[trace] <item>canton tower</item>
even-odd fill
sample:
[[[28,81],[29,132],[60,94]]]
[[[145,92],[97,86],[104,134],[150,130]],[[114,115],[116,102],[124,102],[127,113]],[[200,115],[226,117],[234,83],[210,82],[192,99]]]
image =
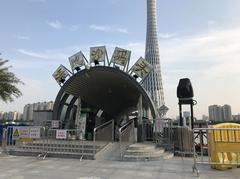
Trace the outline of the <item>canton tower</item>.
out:
[[[160,107],[165,107],[164,96],[162,81],[160,62],[160,58],[158,41],[157,28],[157,0],[147,0],[147,26],[146,41],[145,54],[145,58],[153,67],[153,69],[151,73],[145,78],[143,82],[143,86],[151,97],[155,104],[155,105],[159,112],[163,114],[163,116],[165,112],[160,112],[161,111]]]

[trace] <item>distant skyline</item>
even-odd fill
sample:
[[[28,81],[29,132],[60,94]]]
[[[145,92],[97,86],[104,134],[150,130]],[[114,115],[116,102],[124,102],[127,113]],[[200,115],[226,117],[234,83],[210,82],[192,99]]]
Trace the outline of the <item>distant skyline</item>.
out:
[[[63,1],[51,0],[1,0],[0,13],[1,28],[0,33],[0,46],[1,58],[10,59],[9,65],[13,66],[12,70],[26,85],[19,86],[23,93],[22,97],[17,99],[12,103],[7,103],[0,102],[0,111],[22,111],[25,104],[30,103],[54,100],[59,90],[59,87],[51,75],[60,64],[70,68],[67,58],[81,49],[88,58],[90,46],[106,45],[110,58],[115,45],[132,51],[132,64],[139,56],[144,56],[145,48],[146,24],[146,0],[80,0]],[[214,104],[222,105],[227,104],[231,105],[233,115],[240,112],[240,102],[238,98],[240,89],[240,59],[240,0],[203,0],[199,1],[185,0],[158,0],[158,28],[163,85],[166,105],[170,108],[167,116],[174,117],[178,115],[178,100],[176,96],[176,88],[180,78],[188,77],[192,81],[195,97],[198,103],[194,108],[194,112],[198,118],[203,114],[208,114],[208,106]]]

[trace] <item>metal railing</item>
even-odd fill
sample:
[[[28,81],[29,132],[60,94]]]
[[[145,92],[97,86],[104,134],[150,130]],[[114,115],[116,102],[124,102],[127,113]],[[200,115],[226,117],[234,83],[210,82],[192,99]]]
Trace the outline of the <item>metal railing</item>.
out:
[[[47,132],[47,137],[45,149],[45,154],[47,155],[51,154],[52,155],[58,154],[63,155],[76,155],[81,156],[80,159],[82,159],[88,149],[84,148],[85,144],[85,140],[81,139],[82,133],[83,132],[78,129],[66,129],[62,130],[56,129],[49,129]],[[64,133],[60,134],[57,134],[58,131],[62,131]]]
[[[40,129],[40,135],[38,138],[24,137],[20,137],[18,138],[14,137],[14,127],[8,127],[5,131],[5,138],[3,144],[2,144],[4,152],[9,154],[13,154],[17,152],[31,153],[36,155],[39,159],[41,157],[44,159],[48,155],[69,155],[82,158],[85,154],[90,156],[94,153],[92,151],[91,144],[87,148],[83,148],[86,147],[87,143],[85,140],[81,139],[81,131],[77,129],[66,129],[62,130],[58,129],[48,129],[48,130],[43,127],[39,127]],[[58,134],[59,130],[63,132],[62,134]],[[19,127],[20,132],[21,127]],[[36,127],[31,127],[34,128]]]
[[[129,121],[120,128],[119,129],[119,145],[120,153],[120,157],[122,160],[124,153],[125,149],[130,145],[135,142],[135,137],[134,124],[134,120],[131,120]]]
[[[197,167],[198,164],[205,164],[212,165],[213,168],[222,169],[226,168],[230,168],[234,166],[240,166],[240,128],[196,128],[194,129],[193,130],[193,143],[194,163],[192,168],[193,172],[197,172],[197,176],[199,176],[199,171]]]
[[[112,120],[105,122],[105,123],[98,126],[94,128],[93,133],[93,157],[95,157],[96,151],[96,140],[98,141],[113,142],[114,140],[114,120]]]
[[[174,130],[176,130],[173,126],[172,119],[167,118],[160,121],[155,120],[154,131],[154,140],[157,146],[163,147],[168,150],[172,151],[174,148]],[[161,129],[156,130],[158,129],[157,128],[161,128]],[[157,123],[157,122],[161,122],[158,124]]]
[[[17,133],[14,134],[19,127],[11,126],[10,126],[5,129],[4,130],[3,148],[4,152],[8,153],[13,152],[29,152],[44,153],[45,149],[45,143],[46,138],[45,133],[45,128],[41,127],[32,127],[34,126],[29,127],[25,126],[20,126],[26,131],[30,130],[30,128],[34,129],[39,128],[39,136],[35,136],[29,137],[27,133],[22,135],[26,135],[24,136],[26,137],[18,138],[19,132],[18,130]]]

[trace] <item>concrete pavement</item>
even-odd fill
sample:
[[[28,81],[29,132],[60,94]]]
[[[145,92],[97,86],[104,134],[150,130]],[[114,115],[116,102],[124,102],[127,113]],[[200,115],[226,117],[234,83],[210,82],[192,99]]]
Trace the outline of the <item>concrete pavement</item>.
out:
[[[33,157],[22,157],[16,156],[0,155],[0,179],[121,179],[135,179],[133,178],[142,179],[156,179],[160,178],[167,179],[176,178],[174,179],[183,178],[196,178],[196,174],[192,173],[192,159],[188,158],[175,157],[171,159],[159,161],[143,162],[133,162],[111,161],[107,161],[103,160],[101,161],[85,160],[81,161],[76,159],[50,158],[46,158],[45,160],[40,160]],[[240,169],[236,169],[224,171],[211,170],[209,166],[200,166],[200,178],[240,178]]]

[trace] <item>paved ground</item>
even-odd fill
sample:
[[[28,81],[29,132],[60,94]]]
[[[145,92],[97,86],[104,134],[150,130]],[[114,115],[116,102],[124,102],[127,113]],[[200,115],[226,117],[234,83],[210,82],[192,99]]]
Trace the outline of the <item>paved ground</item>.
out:
[[[153,162],[138,162],[104,161],[94,161],[90,160],[80,161],[76,159],[69,159],[47,158],[44,160],[39,160],[33,157],[29,157],[9,156],[0,155],[0,179],[103,179],[101,178],[108,179],[131,179],[135,178],[140,179],[152,179],[163,178],[167,179],[190,178],[196,178],[196,175],[192,173],[192,160],[188,158],[178,158],[174,157],[173,159]],[[212,169],[211,170],[209,166],[200,167],[200,178],[240,178],[240,169],[234,169],[226,171],[217,171]]]

